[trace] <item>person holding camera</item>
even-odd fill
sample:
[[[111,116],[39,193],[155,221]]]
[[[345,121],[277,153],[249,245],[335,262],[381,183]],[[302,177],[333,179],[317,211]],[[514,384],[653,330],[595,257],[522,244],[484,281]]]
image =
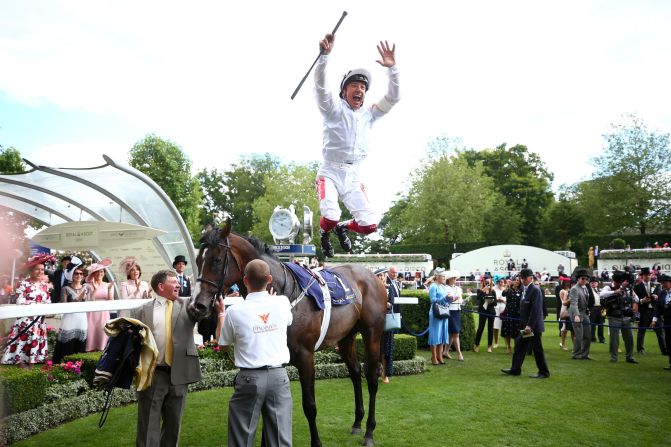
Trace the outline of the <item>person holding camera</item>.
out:
[[[658,279],[661,285],[661,291],[653,309],[653,317],[650,326],[653,329],[664,330],[665,336],[666,351],[669,356],[669,365],[664,368],[666,370],[671,370],[671,276],[664,274],[659,274]]]
[[[478,328],[476,334],[475,343],[473,349],[474,352],[479,352],[479,346],[484,330],[486,324],[487,327],[487,337],[488,345],[487,352],[492,353],[493,331],[495,315],[495,309],[497,302],[497,297],[492,282],[491,276],[485,276],[482,280],[481,285],[477,292],[478,311],[479,317]]]
[[[611,362],[618,362],[618,356],[620,331],[624,340],[626,353],[626,362],[636,364],[640,363],[634,357],[634,347],[632,330],[631,325],[633,314],[633,306],[636,300],[628,286],[629,281],[632,279],[630,273],[623,271],[614,271],[612,277],[612,283],[604,287],[600,294],[602,304],[606,309],[606,315],[608,319],[609,329],[609,346]]]

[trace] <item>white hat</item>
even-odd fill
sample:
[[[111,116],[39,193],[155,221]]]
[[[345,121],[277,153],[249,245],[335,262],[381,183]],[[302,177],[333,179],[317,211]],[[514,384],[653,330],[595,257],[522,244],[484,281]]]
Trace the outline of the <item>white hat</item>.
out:
[[[353,82],[363,82],[366,87],[366,91],[368,91],[370,87],[371,81],[371,75],[369,71],[362,68],[358,68],[348,72],[344,75],[340,85],[341,94],[348,83]]]
[[[448,279],[453,278],[458,278],[461,276],[459,272],[455,270],[449,270],[444,272],[443,272],[441,276],[445,276],[447,280]]]

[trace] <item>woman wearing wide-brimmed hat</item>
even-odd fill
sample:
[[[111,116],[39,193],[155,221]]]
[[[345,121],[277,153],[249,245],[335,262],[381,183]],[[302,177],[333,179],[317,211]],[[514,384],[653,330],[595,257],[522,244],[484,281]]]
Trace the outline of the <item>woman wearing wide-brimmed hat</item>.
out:
[[[88,329],[87,314],[83,312],[64,314],[62,317],[56,345],[53,352],[53,361],[57,364],[61,362],[65,356],[86,351],[86,342]],[[86,301],[89,290],[84,284],[85,272],[82,260],[75,256],[73,256],[63,272],[63,275],[68,282],[61,290],[61,294],[60,303]]]
[[[445,272],[446,280],[447,297],[449,304],[450,314],[448,318],[448,334],[449,342],[444,352],[444,356],[449,359],[453,359],[450,355],[450,350],[454,345],[457,355],[457,360],[463,362],[464,360],[460,345],[461,309],[463,302],[462,294],[463,294],[461,287],[455,284],[460,275],[458,271],[453,270]]]
[[[435,302],[441,305],[449,305],[449,301],[447,297],[448,290],[445,284],[447,273],[444,269],[437,269],[434,273],[434,281],[429,288],[429,296],[431,305],[429,311],[429,331],[428,344],[430,345],[432,357],[432,365],[444,364],[443,355],[443,351],[449,342],[448,327],[449,324],[447,319],[442,319],[434,318],[432,307]]]
[[[30,316],[17,318],[7,338],[11,343],[6,346],[1,363],[6,364],[31,364],[44,362],[48,355],[46,320],[43,316],[34,317]],[[29,277],[21,282],[17,292],[16,304],[26,305],[51,303],[47,282],[43,281],[45,262],[54,260],[53,256],[43,254],[30,257],[24,266],[29,272]]]
[[[104,281],[105,272],[105,268],[110,266],[112,263],[111,259],[106,258],[97,263],[92,264],[87,270],[86,286],[89,290],[88,295],[88,299],[93,301],[100,300],[113,300],[113,284]],[[87,317],[88,328],[86,348],[87,352],[104,350],[108,338],[104,331],[104,326],[110,319],[110,311],[104,311],[88,312]]]

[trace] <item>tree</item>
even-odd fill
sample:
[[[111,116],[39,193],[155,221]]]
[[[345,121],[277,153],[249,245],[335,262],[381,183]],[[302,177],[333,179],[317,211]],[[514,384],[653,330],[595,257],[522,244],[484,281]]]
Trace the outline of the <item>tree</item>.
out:
[[[216,221],[226,214],[231,218],[236,232],[243,234],[251,232],[252,228],[259,222],[259,217],[255,214],[252,204],[266,192],[264,179],[270,175],[276,174],[281,164],[280,160],[275,156],[267,153],[262,155],[256,154],[241,157],[238,163],[232,165],[230,169],[222,172],[216,170],[208,171],[207,169],[200,171],[197,175],[205,200],[201,219],[205,223]],[[313,184],[314,178],[309,184]]]
[[[445,243],[479,241],[483,239],[483,228],[485,219],[496,218],[490,214],[500,197],[494,187],[492,179],[484,175],[482,163],[478,162],[471,167],[459,153],[453,157],[444,153],[434,159],[428,159],[416,173],[417,177],[405,198],[399,200],[385,216],[386,222],[383,235],[408,243]]]
[[[199,210],[203,201],[197,178],[191,175],[191,162],[179,146],[171,141],[162,139],[151,133],[134,145],[129,154],[129,164],[147,175],[162,188],[175,205],[186,225],[193,239],[199,239],[201,229],[199,217]]]
[[[296,207],[297,215],[302,218],[302,206],[306,204],[317,217],[318,215],[319,205],[314,186],[314,181],[318,168],[317,163],[310,163],[305,165],[295,164],[281,165],[277,170],[268,174],[263,179],[264,192],[262,196],[257,198],[251,206],[258,221],[252,226],[252,234],[256,237],[269,243],[273,241],[268,225],[271,214],[276,206],[287,207],[292,204]],[[318,220],[313,221],[313,242],[318,236]]]
[[[522,242],[531,245],[540,245],[542,240],[541,227],[541,220],[546,208],[553,200],[551,185],[553,177],[537,154],[528,151],[527,147],[523,145],[516,145],[510,148],[504,143],[492,150],[475,151],[471,150],[462,151],[461,155],[472,167],[478,162],[482,162],[483,172],[494,181],[494,188],[502,194],[508,207],[517,211],[522,221],[520,226],[523,230]]]
[[[542,230],[545,240],[546,248],[557,250],[576,250],[573,243],[581,237],[585,231],[588,214],[577,202],[561,196],[559,200],[552,203],[546,210],[542,223]]]
[[[22,159],[20,152],[16,149],[12,147],[5,148],[0,144],[0,174],[11,174],[25,172],[26,170],[26,166]]]
[[[604,208],[608,208],[611,213],[610,217],[618,229],[635,228],[643,235],[652,228],[658,229],[663,223],[669,224],[669,205],[671,201],[671,150],[669,143],[669,134],[649,131],[644,121],[634,114],[624,115],[622,123],[611,123],[612,132],[604,134],[605,143],[602,154],[594,158],[595,173],[594,177],[596,181],[591,186],[598,188]]]
[[[0,244],[0,251],[3,255],[0,261],[0,267],[6,272],[12,257],[12,252],[15,248],[21,251],[25,254],[28,253],[26,246],[25,230],[29,226],[36,228],[42,227],[39,223],[28,216],[15,210],[0,206],[0,229],[2,236],[2,241]],[[0,174],[18,174],[26,171],[26,167],[18,150],[12,147],[5,148],[0,145]]]

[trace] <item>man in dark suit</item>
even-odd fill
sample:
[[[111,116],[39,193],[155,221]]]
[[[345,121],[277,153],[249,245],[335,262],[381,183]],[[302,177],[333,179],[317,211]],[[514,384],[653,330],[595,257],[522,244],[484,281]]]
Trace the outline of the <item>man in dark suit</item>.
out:
[[[503,373],[516,376],[521,374],[521,370],[529,345],[531,345],[538,370],[538,373],[529,377],[542,379],[549,378],[550,374],[544,354],[542,343],[542,333],[544,329],[543,306],[543,295],[540,288],[533,284],[534,275],[532,269],[522,269],[520,273],[523,287],[523,294],[520,303],[520,314],[521,326],[525,328],[517,335],[511,368],[507,369],[501,369]]]
[[[569,293],[570,302],[569,313],[569,318],[573,325],[575,336],[572,358],[580,360],[584,359],[593,360],[589,355],[591,342],[591,336],[589,312],[589,294],[587,284],[589,277],[589,270],[582,268],[576,270],[574,275],[578,282],[572,287]]]
[[[654,329],[664,330],[665,334],[666,351],[669,356],[669,365],[663,369],[671,370],[671,276],[666,274],[662,274],[657,278],[661,284],[661,291],[653,309],[653,318],[650,327]]]
[[[60,259],[60,267],[54,271],[52,281],[53,288],[51,294],[51,303],[59,303],[61,298],[61,294],[62,288],[70,284],[66,277],[65,279],[64,273],[71,261],[71,257],[67,255]]]
[[[138,411],[136,441],[136,446],[178,446],[183,411],[186,400],[187,385],[199,381],[201,377],[200,365],[193,337],[194,326],[196,322],[187,311],[188,299],[178,297],[180,286],[177,280],[176,273],[170,270],[162,270],[153,275],[151,283],[155,298],[142,306],[131,310],[131,317],[140,320],[150,328],[155,339],[159,354],[157,365],[150,388],[138,393]]]
[[[639,299],[639,304],[638,308],[640,317],[637,338],[637,352],[640,354],[645,354],[644,343],[646,332],[652,321],[654,310],[660,291],[660,286],[651,283],[651,272],[649,267],[642,267],[639,276],[640,281],[634,286],[634,292]],[[660,327],[654,331],[656,332],[658,343],[662,355],[667,355],[664,331]]]
[[[184,273],[187,263],[185,256],[179,255],[175,257],[172,265],[175,270],[177,274],[177,279],[180,286],[179,293],[179,297],[191,297],[191,278]]]

